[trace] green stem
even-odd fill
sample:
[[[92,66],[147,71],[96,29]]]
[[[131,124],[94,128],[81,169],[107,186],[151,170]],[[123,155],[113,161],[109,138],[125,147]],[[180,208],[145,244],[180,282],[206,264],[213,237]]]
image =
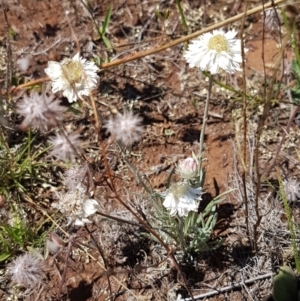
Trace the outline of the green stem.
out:
[[[202,126],[200,136],[200,150],[199,154],[201,157],[202,159],[202,154],[205,148],[204,143],[204,141],[205,129],[208,117],[208,111],[209,101],[211,97],[211,93],[213,81],[213,77],[214,76],[210,75],[209,80],[209,84],[207,96],[206,100],[205,105],[204,113]]]
[[[283,196],[283,201],[286,214],[288,222],[288,225],[291,237],[293,253],[296,267],[297,272],[299,273],[300,271],[300,263],[298,255],[297,245],[296,240],[296,236],[294,228],[292,219],[291,212],[288,202],[284,194]],[[282,186],[281,189],[284,189]]]
[[[293,253],[296,267],[297,273],[300,273],[300,262],[298,254],[297,244],[296,239],[296,235],[294,227],[292,218],[291,209],[288,202],[284,188],[283,182],[281,178],[279,177],[278,176],[280,191],[280,195],[283,202],[286,215],[288,223],[288,226],[291,238],[292,244]]]

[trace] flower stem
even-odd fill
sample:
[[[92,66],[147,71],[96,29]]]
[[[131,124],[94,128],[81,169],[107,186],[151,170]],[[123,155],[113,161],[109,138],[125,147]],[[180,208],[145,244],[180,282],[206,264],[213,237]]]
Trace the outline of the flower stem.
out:
[[[206,123],[208,118],[208,109],[209,101],[211,97],[211,93],[213,81],[213,77],[214,76],[210,75],[209,80],[209,84],[207,96],[206,100],[205,105],[204,113],[202,126],[200,136],[199,157],[200,155],[202,159],[202,154],[204,150],[204,139]]]

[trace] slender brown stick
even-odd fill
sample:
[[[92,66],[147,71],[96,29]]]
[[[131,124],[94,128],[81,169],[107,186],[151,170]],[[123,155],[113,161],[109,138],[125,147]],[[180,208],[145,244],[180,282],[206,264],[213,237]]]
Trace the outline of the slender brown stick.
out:
[[[256,13],[263,10],[271,7],[278,4],[285,2],[287,0],[278,0],[276,1],[272,1],[268,3],[239,14],[226,20],[217,23],[208,27],[186,36],[180,38],[170,42],[162,46],[134,54],[125,57],[108,63],[104,63],[100,65],[100,69],[104,69],[115,66],[135,60],[142,58],[146,56],[154,54],[175,46],[205,33],[217,29],[226,25],[232,23],[245,17]]]
[[[254,250],[257,251],[257,243],[258,235],[257,230],[260,224],[262,217],[259,211],[259,199],[262,177],[267,178],[273,167],[272,163],[268,168],[263,171],[260,166],[260,147],[261,141],[260,141],[264,127],[265,122],[268,116],[271,105],[271,102],[273,98],[274,88],[279,70],[279,67],[285,52],[286,46],[290,39],[291,31],[288,31],[282,41],[281,47],[278,54],[277,58],[275,60],[273,69],[274,69],[270,82],[268,85],[268,90],[264,94],[265,97],[264,102],[263,111],[259,120],[256,132],[255,144],[255,148],[254,152],[255,156],[254,160],[254,164],[256,176],[255,201],[255,209],[257,220],[253,227],[254,246]]]
[[[97,242],[92,233],[87,226],[86,224],[85,227],[85,228],[89,234],[94,244],[95,244],[98,251],[101,256],[106,270],[109,270],[110,267],[108,263],[107,262],[104,252],[104,251],[101,245]],[[107,278],[110,295],[110,300],[113,300],[112,296],[113,296],[111,283],[110,278],[110,277],[109,273],[105,273]]]
[[[61,295],[62,287],[64,283],[66,278],[66,274],[68,265],[68,261],[71,253],[72,247],[74,241],[74,237],[72,235],[69,240],[68,246],[66,251],[65,260],[65,264],[63,272],[59,285],[57,296],[57,300],[61,300]]]
[[[37,85],[51,80],[50,79],[49,77],[44,77],[42,78],[36,79],[23,84],[19,85],[11,90],[11,93],[15,92],[22,89],[33,86],[33,85]]]
[[[249,16],[263,10],[282,3],[286,2],[286,0],[276,0],[278,1],[273,1],[263,5],[257,7],[237,15],[226,20],[222,22],[215,24],[191,34],[180,38],[170,42],[166,44],[155,48],[129,55],[123,58],[114,60],[108,63],[103,63],[99,66],[101,69],[105,69],[126,63],[135,60],[154,54],[175,46],[182,43],[194,38],[204,33],[214,30],[241,19],[245,16]],[[24,84],[18,86],[11,91],[14,92],[19,90],[30,86],[34,84],[43,83],[41,82],[49,81],[49,77],[46,77],[41,79],[30,81]]]
[[[248,199],[246,182],[247,164],[247,132],[248,134],[247,127],[247,110],[248,106],[247,97],[246,75],[245,60],[245,51],[244,42],[243,38],[241,38],[241,42],[242,46],[241,49],[242,55],[243,61],[242,59],[243,81],[243,92],[242,96],[243,102],[243,107],[242,111],[243,117],[243,142],[242,157],[243,162],[242,167],[243,167],[242,172],[242,180],[244,197],[245,213],[246,233],[251,244],[252,246],[252,240],[250,236],[249,223],[249,216]],[[242,21],[241,36],[242,37],[243,37],[244,29],[244,24],[246,17],[245,13]],[[248,6],[250,1],[246,1],[246,9]]]

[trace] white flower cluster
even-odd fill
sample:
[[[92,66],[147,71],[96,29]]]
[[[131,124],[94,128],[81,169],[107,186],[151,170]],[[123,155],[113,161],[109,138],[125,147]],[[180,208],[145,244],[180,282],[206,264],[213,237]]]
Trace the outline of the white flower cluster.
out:
[[[80,100],[84,96],[88,96],[97,85],[99,78],[97,74],[99,68],[92,62],[80,57],[78,52],[74,57],[65,59],[61,62],[49,61],[48,66],[44,71],[48,75],[52,82],[52,93],[62,91],[63,96],[67,97],[69,102],[74,102],[79,98]],[[63,120],[63,115],[66,110],[63,106],[60,105],[58,100],[56,100],[54,95],[49,96],[44,92],[40,94],[34,91],[29,94],[29,96],[25,94],[21,100],[17,103],[17,112],[25,117],[20,126],[23,129],[27,129],[28,125],[41,130],[46,130],[51,127],[57,126],[59,122]]]
[[[87,223],[92,223],[88,218],[89,217],[97,212],[99,205],[96,200],[87,198],[86,192],[86,188],[82,184],[78,184],[75,189],[71,190],[64,194],[60,193],[57,193],[58,201],[57,203],[52,203],[52,206],[57,209],[66,216],[68,220],[68,224],[74,223],[74,225],[78,226],[82,226]]]

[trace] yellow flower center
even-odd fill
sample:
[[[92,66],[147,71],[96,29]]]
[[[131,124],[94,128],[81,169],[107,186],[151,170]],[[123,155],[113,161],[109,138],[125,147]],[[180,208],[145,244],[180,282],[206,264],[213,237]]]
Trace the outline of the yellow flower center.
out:
[[[218,34],[219,35],[216,35],[211,38],[210,39],[208,43],[208,48],[212,50],[216,50],[218,54],[219,53],[223,51],[227,52],[228,54],[229,50],[229,47],[227,39],[222,35]]]
[[[84,69],[82,64],[78,61],[74,61],[70,59],[68,59],[62,63],[62,70],[64,75],[70,84],[73,85],[80,84],[84,79]]]
[[[174,183],[170,188],[170,193],[172,193],[174,197],[175,198],[177,199],[181,197],[187,193],[189,189],[189,185],[186,183]]]

